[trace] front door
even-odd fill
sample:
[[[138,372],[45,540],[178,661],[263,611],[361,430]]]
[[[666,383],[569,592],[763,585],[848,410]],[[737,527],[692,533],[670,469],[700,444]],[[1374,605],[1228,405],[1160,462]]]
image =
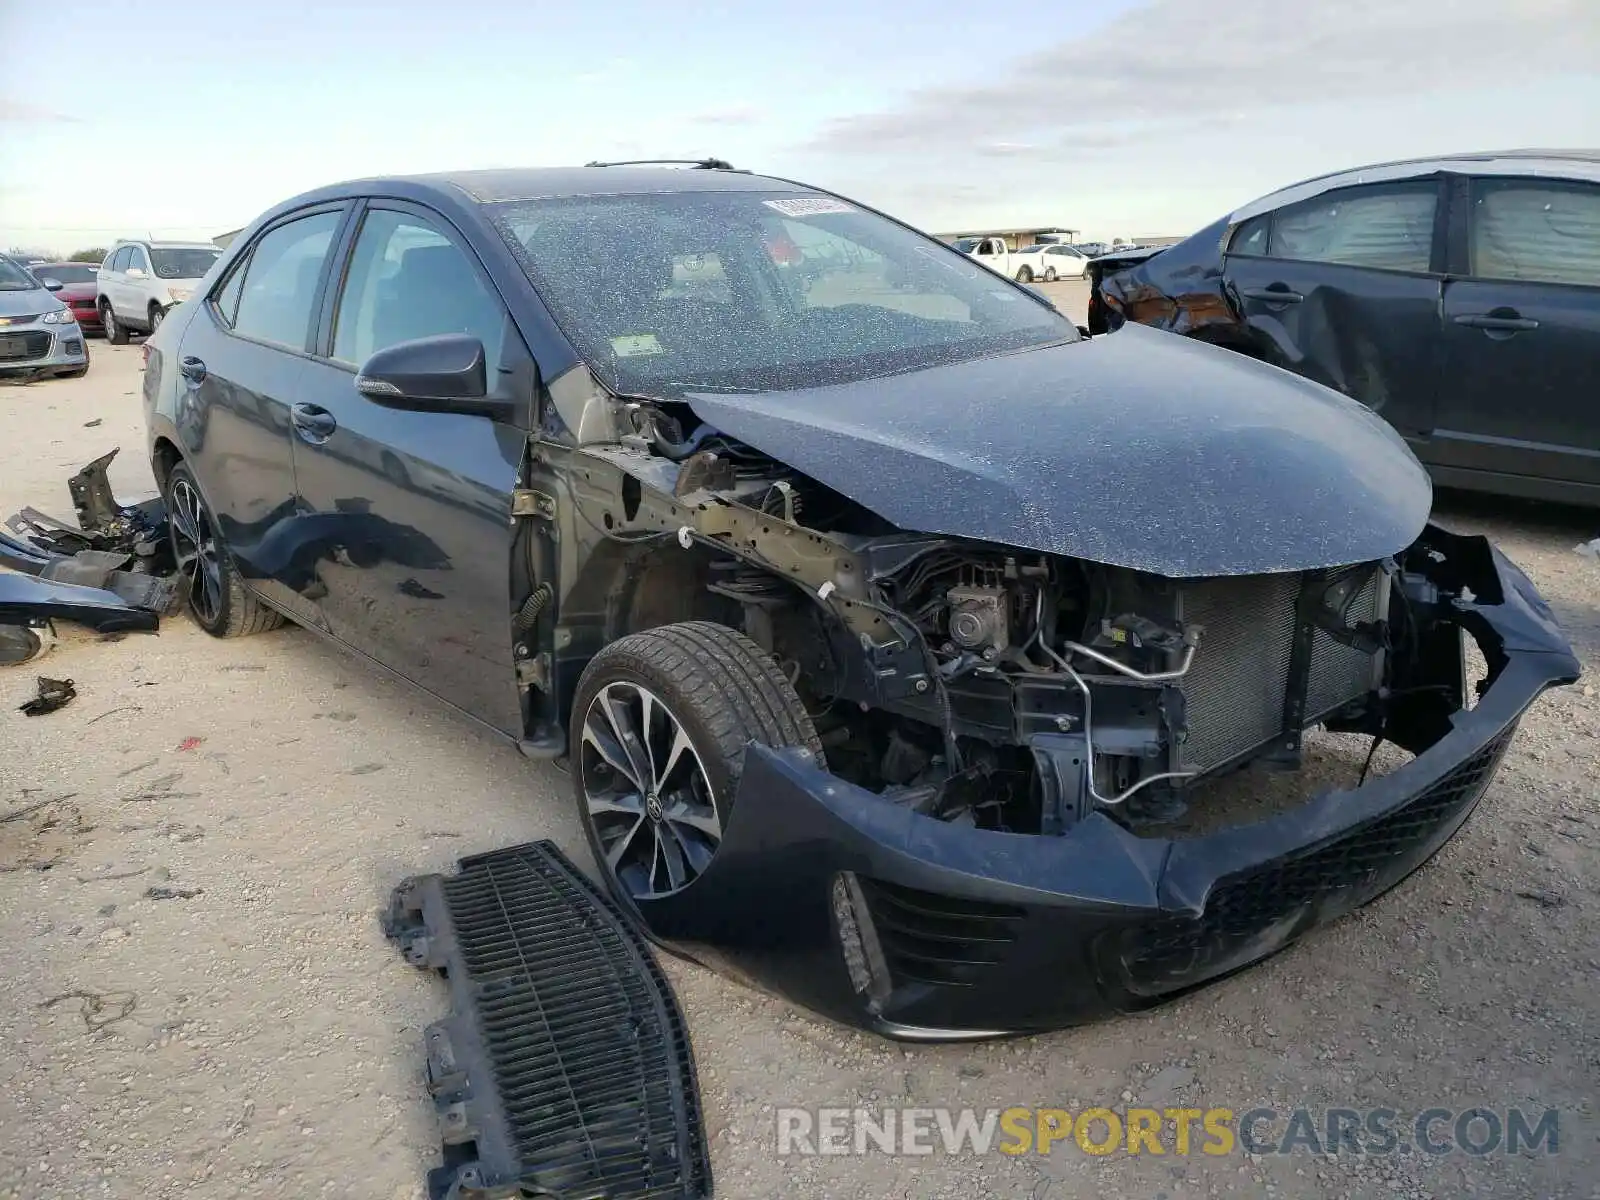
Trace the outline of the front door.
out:
[[[335,636],[473,716],[517,737],[523,732],[511,638],[511,495],[528,436],[527,428],[478,416],[397,410],[375,404],[355,390],[356,369],[375,352],[401,342],[448,332],[472,333],[484,343],[494,395],[516,387],[530,392],[531,370],[507,369],[509,363],[530,361],[495,289],[462,239],[439,217],[415,206],[374,202],[361,219],[318,359],[307,367],[290,419],[299,503],[326,531],[325,552],[317,562],[323,615]]]
[[[1429,460],[1447,469],[1492,473],[1497,489],[1542,493],[1530,478],[1589,488],[1600,498],[1600,185],[1545,180],[1481,179],[1472,181],[1466,233],[1466,275],[1449,283],[1444,296],[1445,363],[1438,424]],[[1474,482],[1441,475],[1444,482]]]
[[[1236,230],[1226,256],[1224,272],[1230,302],[1245,324],[1252,349],[1264,359],[1361,400],[1410,438],[1426,435],[1434,423],[1443,247],[1436,231],[1441,183],[1429,181],[1340,189],[1246,222]]]
[[[254,591],[303,620],[317,620],[315,598],[305,594],[311,578],[297,559],[293,469],[290,445],[290,403],[299,392],[308,362],[306,351],[327,258],[345,211],[340,205],[295,215],[266,231],[215,286],[186,328],[177,355],[185,389],[177,407],[177,432],[233,558]]]

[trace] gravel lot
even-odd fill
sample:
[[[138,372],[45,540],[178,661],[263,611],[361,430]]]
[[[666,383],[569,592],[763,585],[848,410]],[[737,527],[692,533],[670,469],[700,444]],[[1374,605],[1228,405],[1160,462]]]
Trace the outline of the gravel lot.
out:
[[[585,862],[565,776],[483,736],[413,692],[295,629],[224,643],[176,618],[158,636],[132,635],[110,644],[69,628],[40,669],[76,680],[80,697],[59,713],[30,719],[15,711],[35,686],[30,667],[0,674],[0,943],[8,958],[0,989],[0,1193],[4,1197],[418,1197],[440,1144],[421,1083],[421,1027],[445,1013],[444,986],[406,966],[381,936],[376,914],[402,875],[445,868],[466,852],[548,835]],[[721,1197],[1030,1197],[1109,1196],[1600,1197],[1595,1080],[1600,1077],[1600,832],[1595,763],[1600,721],[1600,568],[1572,548],[1600,531],[1600,515],[1447,497],[1440,508],[1454,526],[1491,533],[1534,578],[1565,622],[1590,678],[1539,703],[1478,815],[1435,861],[1395,893],[1262,966],[1147,1015],[1015,1043],[908,1049],[836,1029],[694,966],[669,963],[695,1039]],[[1505,1108],[1561,1109],[1559,1154],[1421,1156],[1088,1156],[1069,1141],[1049,1156],[778,1158],[775,1105],[1122,1106],[1192,1107]],[[65,476],[90,458],[120,444],[113,480],[125,500],[151,493],[139,413],[139,350],[95,343],[87,379],[0,387],[0,516],[28,503],[70,518]]]

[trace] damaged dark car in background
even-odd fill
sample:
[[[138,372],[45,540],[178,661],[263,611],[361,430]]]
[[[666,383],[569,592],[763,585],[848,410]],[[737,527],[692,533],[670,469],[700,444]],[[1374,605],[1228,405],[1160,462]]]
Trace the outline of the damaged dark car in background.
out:
[[[1256,200],[1169,249],[1116,253],[1090,263],[1089,329],[1098,335],[1130,321],[1186,335],[1280,366],[1351,396],[1381,415],[1401,433],[1440,486],[1600,507],[1600,271],[1600,152],[1512,151],[1380,164],[1308,180]]]
[[[541,757],[566,757],[575,803],[605,883],[659,940],[839,1019],[905,1038],[973,1037],[1045,1029],[1148,1005],[1258,960],[1394,885],[1452,837],[1484,794],[1527,706],[1579,672],[1571,650],[1529,580],[1486,542],[1429,525],[1430,480],[1400,437],[1361,403],[1241,356],[1139,327],[1091,340],[1038,296],[888,217],[818,189],[709,164],[685,170],[616,166],[360,181],[297,197],[257,220],[152,339],[144,387],[151,453],[195,619],[219,637],[265,629],[285,615],[377,661]],[[1292,784],[1275,806],[1227,818],[1228,786],[1270,765]],[[1308,729],[1355,734],[1359,749],[1338,781],[1304,768]],[[1468,675],[1463,635],[1478,645],[1487,671]],[[1362,766],[1381,741],[1387,765]]]

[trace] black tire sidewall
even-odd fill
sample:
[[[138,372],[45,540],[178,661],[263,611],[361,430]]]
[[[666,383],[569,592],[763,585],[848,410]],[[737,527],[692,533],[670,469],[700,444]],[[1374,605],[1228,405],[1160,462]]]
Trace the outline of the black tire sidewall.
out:
[[[717,741],[705,725],[700,713],[682,699],[674,681],[646,663],[620,655],[597,657],[591,670],[585,670],[575,696],[570,723],[569,763],[580,819],[596,861],[616,895],[626,895],[626,891],[603,861],[602,852],[587,808],[582,769],[582,733],[591,703],[604,686],[618,681],[646,686],[666,705],[687,734],[705,769],[718,819],[725,830],[736,784],[733,766],[724,759]]]
[[[196,625],[211,636],[221,636],[228,626],[233,593],[233,566],[214,516],[192,471],[186,463],[178,462],[169,473],[164,498],[168,511],[172,510],[172,491],[180,480],[188,483],[200,499],[217,545],[219,569],[219,602],[216,622],[207,623],[195,610],[185,595],[185,609]],[[175,557],[177,551],[176,534],[169,521],[169,538]]]

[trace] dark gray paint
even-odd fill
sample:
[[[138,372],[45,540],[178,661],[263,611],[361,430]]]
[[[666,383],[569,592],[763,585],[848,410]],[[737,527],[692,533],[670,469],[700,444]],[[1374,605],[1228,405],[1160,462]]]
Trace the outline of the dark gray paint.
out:
[[[1398,436],[1366,408],[1330,390],[1256,362],[1181,338],[1132,326],[1111,337],[833,387],[759,395],[695,395],[690,404],[702,420],[839,491],[907,530],[972,538],[1179,577],[1248,574],[1312,569],[1381,558],[1410,545],[1426,522],[1432,495],[1426,474]]]

